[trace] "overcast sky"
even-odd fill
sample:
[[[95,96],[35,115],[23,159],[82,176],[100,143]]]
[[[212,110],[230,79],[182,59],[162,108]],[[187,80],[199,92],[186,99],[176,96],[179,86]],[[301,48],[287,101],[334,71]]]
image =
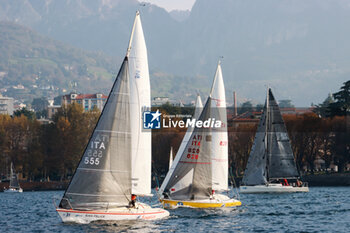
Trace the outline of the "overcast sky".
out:
[[[149,2],[158,6],[161,7],[165,8],[167,11],[178,10],[191,10],[192,7],[195,1],[196,0],[139,0],[139,2]]]

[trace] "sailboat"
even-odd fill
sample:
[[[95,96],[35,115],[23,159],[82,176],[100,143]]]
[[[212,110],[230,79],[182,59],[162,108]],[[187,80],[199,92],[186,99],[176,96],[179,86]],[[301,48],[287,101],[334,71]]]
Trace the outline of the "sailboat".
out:
[[[196,208],[216,208],[238,206],[242,205],[240,201],[229,197],[222,193],[228,190],[228,174],[227,123],[225,92],[220,62],[219,61],[210,94],[202,111],[199,111],[202,107],[199,96],[197,99],[196,108],[193,118],[203,122],[210,120],[218,120],[220,123],[218,128],[212,127],[197,127],[188,129],[181,144],[172,166],[167,175],[159,191],[160,199],[164,207],[169,208],[185,207]]]
[[[147,196],[151,195],[151,131],[141,130],[142,112],[150,108],[150,89],[147,56],[147,52],[141,24],[139,12],[137,12],[133,26],[128,50],[98,121],[86,147],[80,162],[62,199],[57,210],[63,222],[71,222],[86,223],[99,220],[135,220],[139,219],[150,220],[163,218],[169,216],[169,212],[161,208],[152,208],[146,204],[135,201],[137,195]]]
[[[15,172],[14,167],[12,162],[11,161],[10,176],[10,181],[9,188],[4,190],[4,192],[10,192],[14,193],[12,192],[22,193],[23,191],[23,190],[20,186],[18,181],[17,174]]]
[[[183,154],[186,147],[189,142],[191,136],[194,128],[192,127],[188,127],[183,139],[177,152],[175,158],[172,162],[167,174],[158,192],[158,196],[161,197],[160,200],[164,199],[164,193],[167,183],[168,185],[169,180],[173,175],[173,173],[175,169],[178,165],[182,154]],[[181,189],[190,185],[192,181],[192,177],[193,176],[190,175],[182,177],[182,179],[178,181],[176,187],[175,185],[174,189]],[[203,106],[200,96],[201,95],[197,95],[195,106],[195,110],[192,119],[198,119],[202,110]],[[170,166],[170,161],[169,164]]]
[[[308,192],[307,183],[303,183],[299,180],[300,176],[296,164],[287,131],[278,105],[274,97],[270,88],[268,88],[266,100],[263,112],[258,127],[253,145],[244,174],[240,188],[240,193],[279,193],[302,192]]]

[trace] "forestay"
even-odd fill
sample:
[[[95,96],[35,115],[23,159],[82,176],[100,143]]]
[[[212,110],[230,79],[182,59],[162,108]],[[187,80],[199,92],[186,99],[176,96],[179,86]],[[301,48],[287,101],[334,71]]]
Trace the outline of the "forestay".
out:
[[[123,62],[103,110],[76,171],[68,187],[60,204],[61,208],[72,209],[98,209],[116,206],[127,206],[131,193],[131,143],[129,89],[128,59],[126,57]]]
[[[145,110],[150,110],[150,83],[148,65],[147,50],[142,27],[139,12],[137,12],[134,23],[129,44],[128,52],[129,56],[130,91],[130,97],[131,105],[130,110],[131,118],[132,146],[132,194],[143,195],[151,193],[151,130],[143,130],[143,120],[142,115]]]
[[[212,145],[211,149],[212,161],[212,186],[214,190],[219,191],[223,191],[228,189],[228,146],[227,123],[227,117],[226,104],[225,91],[222,73],[220,62],[219,61],[217,68],[212,86],[211,93],[211,118],[216,120],[220,120],[222,123],[221,127],[212,129]]]
[[[186,146],[181,155],[179,155],[179,161],[165,186],[164,190],[165,198],[169,197],[175,200],[190,200],[207,199],[211,194],[212,187],[211,154],[211,147],[212,141],[211,128],[196,128],[193,131]],[[211,98],[209,97],[199,119],[203,121],[210,119],[211,103]],[[187,186],[180,186],[184,177],[192,182]]]

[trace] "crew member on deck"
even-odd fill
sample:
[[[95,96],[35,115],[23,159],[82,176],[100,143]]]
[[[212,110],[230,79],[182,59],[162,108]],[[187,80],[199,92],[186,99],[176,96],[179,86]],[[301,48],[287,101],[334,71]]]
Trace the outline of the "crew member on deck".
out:
[[[215,190],[212,190],[210,197],[210,199],[213,199],[215,194]]]
[[[129,203],[129,208],[135,208],[136,207],[135,203],[136,205],[136,198],[137,196],[133,194],[131,196],[131,201]]]

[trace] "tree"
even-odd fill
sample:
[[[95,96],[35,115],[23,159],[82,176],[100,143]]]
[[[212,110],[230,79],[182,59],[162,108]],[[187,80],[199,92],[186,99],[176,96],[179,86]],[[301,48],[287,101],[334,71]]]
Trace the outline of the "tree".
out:
[[[33,99],[32,103],[32,107],[34,110],[34,111],[38,112],[46,109],[49,104],[47,98],[43,97],[39,98],[37,98]]]
[[[14,114],[13,115],[17,117],[21,117],[19,116],[23,115],[29,119],[32,120],[36,118],[35,113],[32,111],[31,111],[24,107],[25,108],[20,109],[22,110],[18,110],[14,111]]]
[[[262,111],[263,111],[264,107],[264,105],[262,104],[257,104],[255,108],[255,110],[259,112]]]
[[[338,164],[339,171],[343,172],[346,165],[346,164],[350,162],[350,132],[347,124],[349,124],[345,117],[341,117],[337,116],[332,119],[332,137],[333,141],[332,146],[332,152],[334,155],[334,162],[337,166]]]
[[[228,147],[229,155],[229,161],[230,167],[232,167],[236,177],[242,175],[247,163],[250,151],[253,144],[254,138],[256,131],[257,125],[241,125],[237,127],[228,127],[228,139],[229,143]]]
[[[246,112],[250,112],[253,111],[253,106],[251,102],[249,101],[245,101],[247,102],[244,102],[238,110],[238,113],[241,114]]]
[[[329,108],[330,114],[331,117],[336,116],[345,116],[349,114],[350,114],[350,80],[346,82],[344,82],[344,84],[339,92],[333,93],[334,101],[334,102],[329,104]]]
[[[330,93],[326,99],[320,104],[315,106],[317,107],[314,110],[314,112],[322,117],[329,117],[330,115],[329,107],[331,103],[334,103],[334,99],[332,94]]]
[[[291,102],[291,100],[280,100],[279,103],[279,107],[282,108],[294,108],[294,106]]]
[[[47,117],[47,107],[49,104],[47,98],[43,97],[39,98],[35,98],[32,103],[32,107],[36,113],[36,117],[39,118],[43,117]]]

